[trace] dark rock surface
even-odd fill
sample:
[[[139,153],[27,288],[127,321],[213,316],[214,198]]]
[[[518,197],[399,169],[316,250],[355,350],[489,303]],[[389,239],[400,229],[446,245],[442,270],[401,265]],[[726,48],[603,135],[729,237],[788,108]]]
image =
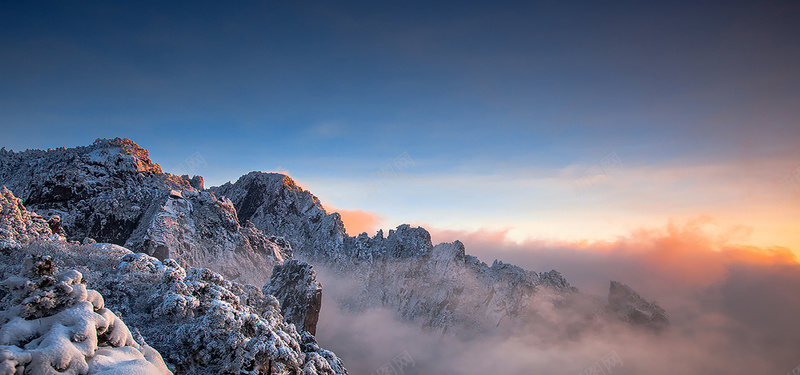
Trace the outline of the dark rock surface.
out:
[[[298,328],[316,335],[316,328],[322,303],[322,286],[316,279],[316,273],[310,264],[294,259],[284,261],[284,265],[275,265],[270,281],[263,289],[263,293],[275,296],[280,303],[282,313],[286,321],[296,324]]]
[[[661,331],[669,326],[669,319],[665,310],[658,305],[655,301],[651,302],[644,299],[636,292],[628,286],[622,283],[615,281],[611,281],[608,298],[608,306],[609,312],[621,320],[637,326],[642,326],[657,331]]]

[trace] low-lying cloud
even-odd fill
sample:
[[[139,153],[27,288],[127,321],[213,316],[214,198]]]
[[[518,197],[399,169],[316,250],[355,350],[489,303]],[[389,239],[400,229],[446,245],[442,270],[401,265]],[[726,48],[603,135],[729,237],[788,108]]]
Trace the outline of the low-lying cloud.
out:
[[[356,314],[339,310],[335,302],[354,286],[320,269],[320,277],[325,287],[324,304],[318,330],[319,343],[341,355],[352,374],[373,374],[389,366],[406,374],[704,374],[787,374],[800,364],[800,265],[790,250],[782,247],[762,248],[735,245],[736,233],[712,233],[707,229],[711,219],[701,218],[691,222],[638,230],[613,242],[579,243],[534,241],[523,243],[508,241],[503,231],[460,232],[430,229],[434,241],[461,240],[469,253],[488,263],[497,258],[536,271],[558,270],[584,293],[605,297],[610,279],[628,284],[649,300],[657,300],[670,316],[671,329],[659,335],[614,324],[577,335],[555,336],[555,340],[542,340],[545,334],[552,336],[555,329],[490,335],[469,339],[423,330],[415,323],[398,321],[391,310],[376,309]],[[414,358],[414,366],[398,360]]]

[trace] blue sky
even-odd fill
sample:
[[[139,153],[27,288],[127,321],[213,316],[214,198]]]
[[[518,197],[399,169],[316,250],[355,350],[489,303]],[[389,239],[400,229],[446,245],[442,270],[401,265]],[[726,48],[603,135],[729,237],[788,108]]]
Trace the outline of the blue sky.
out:
[[[407,221],[457,229],[510,228],[516,237],[607,238],[641,226],[711,214],[723,224],[755,227],[756,244],[800,245],[800,238],[789,234],[800,220],[798,194],[784,194],[774,185],[800,166],[800,7],[793,1],[739,2],[678,1],[655,4],[648,2],[366,2],[151,2],[95,4],[33,1],[0,4],[0,126],[3,130],[2,145],[14,150],[85,145],[100,137],[128,137],[150,150],[152,158],[168,171],[179,172],[189,157],[200,154],[205,163],[192,169],[214,186],[253,170],[285,170],[334,209],[373,211],[385,228]],[[415,162],[397,175],[376,179],[374,174],[405,152]],[[625,166],[596,177],[592,166],[613,152]]]

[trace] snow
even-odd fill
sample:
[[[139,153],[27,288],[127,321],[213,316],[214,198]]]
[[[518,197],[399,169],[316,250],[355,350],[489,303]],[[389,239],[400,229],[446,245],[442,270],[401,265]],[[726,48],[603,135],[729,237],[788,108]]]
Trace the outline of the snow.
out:
[[[2,373],[68,374],[109,373],[118,365],[128,373],[147,374],[171,374],[161,358],[149,347],[136,343],[126,325],[112,312],[104,307],[103,298],[98,292],[85,288],[80,271],[70,270],[54,276],[40,274],[35,280],[12,276],[1,284],[11,292],[11,298],[16,304],[0,313],[0,356]]]
[[[162,373],[161,357],[178,373],[199,374],[235,373],[254,374],[271,366],[273,374],[347,374],[343,364],[334,354],[318,347],[313,337],[296,329],[295,325],[284,320],[277,300],[252,286],[235,283],[208,269],[184,269],[170,258],[162,261],[142,253],[134,253],[114,245],[102,244],[81,245],[59,242],[25,246],[0,258],[7,267],[0,271],[6,278],[2,285],[9,292],[0,306],[6,307],[0,314],[0,345],[4,350],[0,356],[5,356],[0,368],[16,368],[19,363],[29,368],[50,359],[82,373]],[[88,277],[75,269],[32,278],[37,272],[55,272],[63,265],[69,265],[82,257]],[[26,338],[44,336],[48,333],[59,340],[28,342]],[[47,347],[59,349],[47,351],[48,356],[37,355]],[[91,251],[106,248],[113,251]]]

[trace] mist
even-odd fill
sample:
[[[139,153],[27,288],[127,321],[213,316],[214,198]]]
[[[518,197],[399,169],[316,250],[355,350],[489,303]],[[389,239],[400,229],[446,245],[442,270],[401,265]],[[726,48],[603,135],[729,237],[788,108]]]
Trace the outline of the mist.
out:
[[[506,241],[502,232],[459,232],[430,230],[435,242],[459,239],[465,244],[467,252],[488,263],[497,258],[538,272],[556,269],[581,290],[584,299],[606,298],[610,279],[627,283],[648,300],[655,300],[666,310],[671,322],[670,328],[658,334],[619,322],[607,321],[599,325],[574,329],[571,314],[591,313],[576,303],[569,314],[538,305],[540,324],[533,324],[525,330],[512,327],[470,337],[420,328],[419,323],[399,320],[393,310],[378,308],[357,312],[340,308],[339,304],[352,290],[354,283],[318,267],[319,277],[324,286],[323,304],[317,334],[320,344],[339,354],[352,374],[484,374],[488,373],[507,374],[787,374],[800,365],[800,266],[790,251],[779,247],[766,249],[734,245],[725,237],[712,235],[705,230],[706,221],[700,220],[679,225],[671,223],[662,228],[639,230],[617,241],[591,244],[530,242],[521,244]]]

